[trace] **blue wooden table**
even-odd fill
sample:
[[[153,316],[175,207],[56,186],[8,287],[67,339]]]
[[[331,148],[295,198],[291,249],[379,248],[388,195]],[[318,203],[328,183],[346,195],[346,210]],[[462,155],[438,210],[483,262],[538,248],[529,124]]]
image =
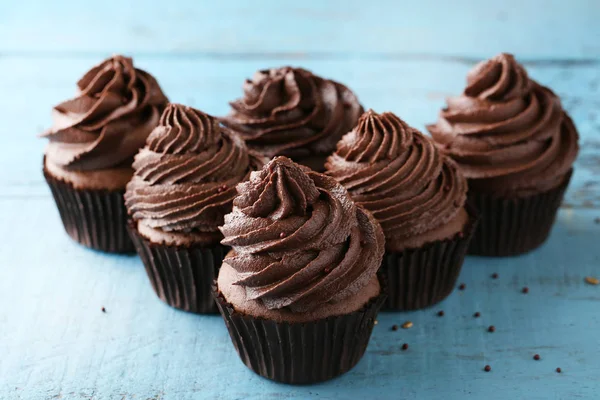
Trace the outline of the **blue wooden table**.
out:
[[[456,1],[305,1],[288,5],[279,0],[245,2],[209,1],[156,2],[146,1],[2,1],[0,5],[0,104],[2,145],[0,151],[0,399],[179,399],[339,398],[442,399],[466,398],[503,399],[600,399],[600,287],[586,284],[583,277],[600,275],[600,206],[600,2],[555,0]],[[156,76],[169,98],[220,116],[228,110],[227,102],[240,95],[242,81],[257,69],[288,64],[302,66],[350,85],[365,105],[378,111],[391,110],[419,129],[434,119],[446,96],[462,91],[465,74],[474,62],[502,51],[514,52],[525,63],[532,77],[556,90],[581,133],[581,150],[574,177],[550,240],[538,251],[515,259],[468,258],[459,280],[467,286],[433,309],[406,314],[381,314],[365,358],[348,374],[329,383],[295,388],[266,381],[246,369],[239,361],[220,317],[190,315],[167,307],[154,297],[139,258],[103,255],[78,246],[67,237],[41,173],[41,158],[45,143],[35,136],[50,125],[50,107],[73,94],[76,80],[91,66],[115,51],[133,55],[136,63]],[[391,326],[411,320],[412,329],[392,331]],[[489,325],[497,327],[494,333],[486,332]],[[488,363],[492,372],[482,371]]]

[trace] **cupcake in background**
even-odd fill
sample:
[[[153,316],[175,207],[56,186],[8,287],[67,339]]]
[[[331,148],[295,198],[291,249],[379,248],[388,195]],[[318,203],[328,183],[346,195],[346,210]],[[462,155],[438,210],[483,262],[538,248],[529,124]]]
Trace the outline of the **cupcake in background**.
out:
[[[270,158],[280,154],[317,171],[323,171],[326,157],[332,153],[338,140],[355,125],[363,110],[357,98],[352,91],[340,83],[319,77],[304,69],[288,67],[257,71],[251,80],[246,80],[243,86],[243,97],[230,103],[232,108],[231,112],[222,122],[244,139],[250,148]]]
[[[562,108],[559,98],[549,89],[529,78],[525,69],[509,54],[502,53],[492,59],[479,63],[467,74],[467,85],[462,96],[447,98],[447,107],[441,111],[438,122],[427,127],[441,151],[454,159],[469,182],[469,200],[481,213],[481,219],[469,250],[471,254],[490,256],[510,256],[527,252],[541,245],[549,235],[572,172],[572,166],[578,152],[578,134],[572,121]]]
[[[134,67],[131,58],[116,55],[95,66],[78,81],[79,92],[77,96],[56,106],[53,111],[54,126],[42,136],[50,140],[43,162],[43,172],[54,198],[66,231],[72,239],[88,247],[102,251],[122,253],[135,251],[126,231],[126,213],[123,201],[123,194],[127,183],[133,175],[131,164],[135,155],[159,120],[161,113],[168,101],[154,78],[146,72]]]
[[[391,113],[378,114],[370,110],[361,116],[357,126],[338,143],[336,152],[326,162],[326,173],[342,184],[356,203],[370,211],[381,225],[385,234],[386,252],[382,265],[382,272],[387,276],[389,289],[388,298],[384,308],[399,311],[412,310],[430,306],[442,300],[450,294],[458,277],[477,217],[466,206],[467,183],[453,162],[438,151],[432,141]]]
[[[376,316],[385,296],[377,274],[384,251],[384,238],[380,227],[370,213],[355,205],[344,188],[331,178],[298,165],[284,157],[276,157],[260,171],[252,173],[250,180],[238,185],[233,211],[225,217],[225,223],[221,229],[225,237],[223,243],[233,248],[224,261],[218,277],[215,296],[235,347],[244,364],[261,376],[280,382],[298,384],[325,381],[350,370],[362,357],[369,341]]]
[[[160,122],[147,139],[147,144],[136,156],[133,165],[135,173],[128,185],[125,195],[125,203],[131,219],[129,226],[131,237],[142,260],[153,288],[160,299],[176,308],[197,313],[217,312],[211,292],[212,283],[216,279],[219,267],[228,249],[219,243],[223,238],[218,228],[223,222],[224,215],[230,211],[236,194],[235,185],[248,177],[251,171],[262,167],[264,160],[249,153],[243,141],[220,126],[215,118],[193,108],[177,104],[169,104],[160,118]]]

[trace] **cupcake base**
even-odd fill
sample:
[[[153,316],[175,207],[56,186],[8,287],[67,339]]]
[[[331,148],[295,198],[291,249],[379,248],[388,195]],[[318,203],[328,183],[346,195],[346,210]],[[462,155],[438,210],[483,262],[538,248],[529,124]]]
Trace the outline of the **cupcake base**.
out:
[[[58,209],[64,227],[69,236],[75,241],[92,249],[114,253],[134,253],[135,249],[127,233],[127,215],[123,197],[124,191],[90,190],[77,189],[68,183],[52,176],[44,167],[43,171],[45,179],[49,186]]]
[[[448,239],[429,243],[420,248],[412,249],[407,249],[401,252],[386,252],[383,259],[381,271],[387,279],[388,291],[388,297],[383,306],[383,311],[409,311],[429,307],[445,299],[453,290],[457,280],[474,231],[479,220],[476,211],[470,207],[466,207],[470,217],[463,231]]]
[[[545,242],[550,233],[565,192],[571,178],[573,170],[571,170],[561,185],[546,192],[526,197],[500,197],[474,192],[469,192],[469,201],[480,211],[481,219],[473,237],[468,253],[474,255],[499,257],[520,255],[535,249]]]
[[[154,243],[140,235],[134,223],[131,220],[128,224],[129,233],[137,251],[144,265],[152,287],[157,296],[168,305],[181,310],[199,314],[218,313],[213,297],[212,292],[213,281],[217,278],[219,269],[225,256],[230,249],[219,244],[211,247],[189,246],[171,246]]]
[[[217,305],[224,319],[234,346],[244,364],[257,374],[277,382],[292,384],[309,384],[329,380],[346,372],[353,368],[363,356],[368,344],[377,314],[385,298],[385,293],[383,285],[381,294],[367,303],[362,309],[343,315],[330,317],[310,322],[301,323],[279,322],[250,316],[236,311],[233,305],[228,303],[215,284],[213,290]]]

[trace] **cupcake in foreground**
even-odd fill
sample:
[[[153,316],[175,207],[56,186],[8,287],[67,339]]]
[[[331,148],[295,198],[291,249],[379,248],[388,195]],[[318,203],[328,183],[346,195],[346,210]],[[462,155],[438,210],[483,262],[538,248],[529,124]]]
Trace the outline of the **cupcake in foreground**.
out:
[[[125,192],[125,203],[131,219],[129,226],[131,237],[144,264],[152,286],[159,298],[174,307],[196,313],[217,312],[211,291],[222,261],[228,249],[220,243],[222,236],[218,229],[223,223],[224,215],[230,211],[236,194],[235,185],[247,178],[252,170],[262,167],[264,160],[249,153],[243,141],[220,126],[216,119],[193,108],[175,104],[169,104],[160,118],[160,122],[148,138],[146,146],[136,155],[133,166],[135,173]]]
[[[224,318],[232,340],[242,361],[256,373],[279,382],[299,384],[328,380],[349,370],[360,360],[367,346],[376,316],[385,296],[377,274],[384,251],[384,238],[380,227],[370,213],[352,203],[346,190],[333,179],[300,166],[285,157],[276,157],[260,171],[252,173],[249,181],[240,184],[232,213],[227,215],[221,230],[226,238],[221,242],[234,248],[224,260],[215,290],[217,304]]]
[[[158,122],[161,113],[168,101],[154,78],[146,72],[133,67],[132,59],[117,55],[106,60],[86,73],[77,83],[79,90],[77,97],[57,105],[53,111],[54,126],[42,136],[50,140],[44,157],[43,172],[57,205],[65,229],[72,239],[90,248],[110,252],[134,252],[133,246],[126,231],[126,213],[123,201],[123,194],[127,183],[133,175],[131,165],[134,156]]]
[[[246,141],[249,147],[271,158],[277,155],[285,156],[316,171],[323,171],[326,157],[334,151],[337,141],[355,125],[363,110],[357,98],[352,91],[340,83],[319,77],[304,69],[288,67],[258,71],[251,80],[246,80],[243,86],[243,97],[231,103],[232,111],[222,122],[232,129]]]
[[[457,169],[456,164],[436,150],[432,141],[391,113],[378,114],[369,109],[360,119],[357,126],[339,142],[335,153],[327,160],[326,167],[327,173],[343,185],[357,204],[370,211],[381,225],[385,234],[386,250],[381,270],[388,278],[389,293],[385,308],[395,310],[413,310],[433,305],[448,296],[453,289],[465,256],[476,219],[475,214],[465,206],[467,187],[466,180]]]
[[[481,213],[481,221],[475,233],[469,253],[490,256],[509,256],[527,252],[541,245],[549,235],[565,191],[572,175],[572,166],[578,152],[578,134],[572,121],[562,108],[559,98],[549,89],[530,79],[522,66],[516,62],[512,55],[503,53],[474,67],[467,76],[467,85],[462,95],[447,99],[447,107],[441,111],[438,122],[427,127],[440,149],[456,161],[469,183],[469,199]]]

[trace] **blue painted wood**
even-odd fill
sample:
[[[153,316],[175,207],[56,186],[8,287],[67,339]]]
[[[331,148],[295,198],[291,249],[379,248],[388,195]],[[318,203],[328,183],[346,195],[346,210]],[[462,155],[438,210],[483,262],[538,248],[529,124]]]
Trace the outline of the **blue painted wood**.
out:
[[[600,225],[593,220],[600,217],[600,95],[599,2],[592,1],[418,2],[308,2],[286,7],[276,0],[248,3],[183,1],[169,7],[143,2],[45,2],[39,1],[0,3],[0,108],[2,115],[0,158],[0,326],[0,399],[174,399],[351,398],[512,398],[553,399],[596,398],[600,389],[600,313],[600,287],[584,284],[584,276],[600,276]],[[446,96],[459,92],[473,59],[489,56],[500,50],[510,50],[526,61],[531,76],[557,91],[580,130],[582,147],[572,184],[550,240],[539,250],[523,257],[495,260],[469,257],[460,278],[467,286],[433,309],[405,314],[381,313],[365,358],[348,375],[321,385],[292,387],[271,383],[249,372],[239,361],[219,317],[196,316],[173,310],[155,298],[138,258],[103,255],[80,247],[67,238],[40,171],[44,142],[34,136],[50,124],[50,106],[73,94],[75,80],[93,64],[114,51],[134,52],[137,64],[155,75],[172,101],[187,103],[214,114],[227,113],[227,101],[239,96],[242,81],[256,69],[287,64],[301,65],[350,85],[366,107],[393,111],[419,128],[434,120]],[[392,332],[390,327],[410,319],[414,328]],[[485,332],[489,324],[496,325],[496,333]],[[407,352],[399,349],[405,341],[411,346]],[[493,367],[490,373],[481,371],[486,363]],[[540,353],[542,361],[531,360],[534,353]],[[435,313],[442,308],[446,315],[440,319]],[[501,275],[496,281],[489,277],[494,271]],[[520,293],[522,286],[530,287],[527,295]]]
[[[528,58],[549,58],[598,59],[600,54],[598,17],[600,13],[600,2],[593,0],[456,0],[452,1],[418,0],[366,2],[362,0],[305,0],[291,4],[277,0],[246,2],[231,0],[213,1],[181,0],[171,5],[140,0],[129,1],[111,0],[92,2],[35,0],[26,2],[4,1],[0,7],[0,51],[13,53],[56,52],[68,55],[95,52],[129,52],[194,54],[198,56],[217,55],[224,57],[244,58],[266,53],[288,53],[301,59],[313,55],[324,57],[350,57],[375,55],[382,57],[432,56],[481,57],[509,49]]]

